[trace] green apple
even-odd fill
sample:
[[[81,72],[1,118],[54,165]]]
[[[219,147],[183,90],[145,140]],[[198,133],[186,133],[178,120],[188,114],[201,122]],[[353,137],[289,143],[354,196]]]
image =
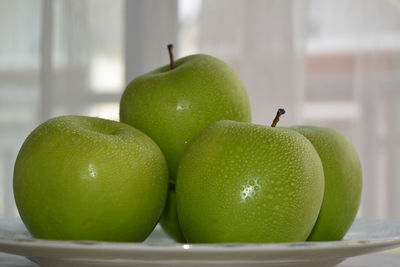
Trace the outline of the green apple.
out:
[[[161,151],[154,141],[140,131],[126,124],[109,120],[80,116],[61,116],[49,120],[37,127],[27,138],[21,148],[15,163],[14,174],[14,191],[15,199],[21,218],[32,235],[37,238],[63,240],[139,241],[143,241],[151,232],[157,223],[166,202],[168,187],[168,173],[165,159]]]
[[[168,235],[173,239],[178,242],[182,243],[186,241],[180,229],[176,208],[176,194],[174,189],[170,189],[169,193],[168,198],[167,204],[164,210],[160,220],[160,224],[164,231]]]
[[[324,193],[324,177],[322,163],[312,144],[304,136],[290,129],[270,127],[243,122],[221,121],[212,124],[201,132],[188,147],[180,163],[176,183],[176,197],[178,217],[181,229],[187,241],[199,243],[242,242],[260,243],[265,242],[294,242],[305,241],[311,232],[319,213]]]
[[[306,137],[313,144],[321,159],[324,171],[325,181],[325,190],[324,197],[320,213],[315,226],[308,240],[313,241],[324,241],[341,240],[352,224],[357,213],[360,204],[362,188],[362,173],[360,161],[356,150],[348,139],[344,135],[333,129],[327,128],[308,126],[291,127]]]
[[[139,129],[149,136],[159,145],[167,160],[170,180],[174,182],[180,159],[187,145],[197,133],[210,124],[218,120],[251,121],[251,115],[249,99],[244,85],[236,73],[225,63],[214,57],[202,54],[187,56],[174,62],[172,54],[172,46],[169,46],[171,63],[136,78],[130,82],[122,96],[120,104],[120,121],[131,125]]]

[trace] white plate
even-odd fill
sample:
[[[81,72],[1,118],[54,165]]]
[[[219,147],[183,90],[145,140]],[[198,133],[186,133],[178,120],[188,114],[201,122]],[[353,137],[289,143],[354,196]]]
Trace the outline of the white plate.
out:
[[[207,266],[211,265],[226,266],[242,265],[253,266],[334,266],[349,257],[388,249],[400,246],[400,223],[385,221],[360,219],[355,222],[343,241],[329,242],[313,242],[266,244],[181,244],[175,243],[170,239],[157,227],[150,237],[143,243],[121,243],[78,241],[58,241],[35,239],[30,236],[20,220],[14,219],[1,219],[0,224],[0,251],[24,256],[43,266],[145,266],[168,265]]]

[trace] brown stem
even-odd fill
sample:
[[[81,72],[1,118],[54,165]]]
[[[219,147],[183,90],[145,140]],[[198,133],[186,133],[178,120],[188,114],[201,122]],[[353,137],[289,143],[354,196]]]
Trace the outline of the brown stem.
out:
[[[274,119],[272,125],[271,123],[271,127],[275,127],[279,121],[280,116],[284,114],[285,114],[285,110],[281,108],[279,109],[278,109],[277,113]]]
[[[171,70],[174,69],[174,61],[173,48],[173,44],[168,44],[167,48],[168,46],[168,48],[170,60],[170,68]]]

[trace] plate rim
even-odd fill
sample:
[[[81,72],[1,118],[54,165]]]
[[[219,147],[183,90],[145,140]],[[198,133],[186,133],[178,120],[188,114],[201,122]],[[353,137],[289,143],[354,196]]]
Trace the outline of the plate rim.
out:
[[[202,244],[185,243],[129,242],[77,241],[72,241],[50,240],[33,238],[22,238],[0,237],[0,251],[7,253],[31,257],[40,257],[50,253],[50,258],[52,252],[58,255],[63,251],[70,255],[78,254],[75,258],[83,258],[85,252],[89,255],[95,255],[95,253],[104,253],[99,255],[99,259],[107,259],[114,253],[118,253],[128,259],[134,260],[139,254],[142,259],[151,254],[156,254],[160,257],[170,257],[175,256],[175,260],[185,260],[185,257],[189,256],[193,257],[200,256],[205,254],[216,257],[215,261],[222,261],[223,255],[218,256],[218,252],[227,255],[234,255],[239,252],[252,254],[263,253],[263,257],[268,258],[268,256],[278,255],[290,252],[295,253],[287,258],[294,258],[304,252],[304,257],[309,256],[317,251],[323,253],[336,252],[336,256],[340,254],[344,257],[349,257],[388,249],[400,246],[400,232],[398,235],[381,238],[357,240],[323,241],[292,242],[282,243],[224,243]],[[400,227],[400,222],[390,220],[364,219],[358,220],[366,222],[396,223]],[[23,251],[30,248],[30,255]],[[155,261],[150,258],[149,261]]]

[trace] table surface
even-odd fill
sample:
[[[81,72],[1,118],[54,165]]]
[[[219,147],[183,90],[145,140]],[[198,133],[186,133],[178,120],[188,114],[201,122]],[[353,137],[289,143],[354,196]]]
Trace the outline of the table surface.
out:
[[[378,266],[385,267],[398,267],[400,264],[400,250],[390,250],[392,251],[370,254],[350,258],[336,266],[341,267],[374,267]],[[0,253],[0,267],[38,267],[38,265],[21,256],[17,256],[9,254]]]

